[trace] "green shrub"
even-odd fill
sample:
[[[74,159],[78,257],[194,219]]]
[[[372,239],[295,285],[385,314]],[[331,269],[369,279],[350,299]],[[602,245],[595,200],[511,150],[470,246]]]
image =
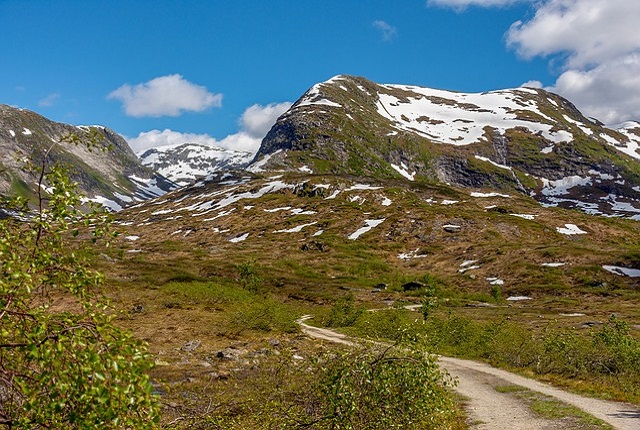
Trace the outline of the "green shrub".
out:
[[[337,299],[333,305],[325,322],[325,326],[330,327],[348,327],[352,326],[364,311],[363,309],[356,306],[353,294],[350,293]]]
[[[403,316],[407,311],[400,309],[391,308],[389,309],[381,310],[374,312],[366,312],[361,315],[353,325],[354,329],[359,336],[370,337],[369,338],[390,340],[394,341],[399,339],[402,335],[406,326]]]
[[[324,428],[345,430],[358,429],[422,428],[438,429],[450,427],[456,416],[456,411],[452,397],[446,388],[453,386],[452,380],[440,370],[435,360],[432,356],[403,347],[394,346],[376,349],[361,349],[341,354],[324,364],[319,385],[319,390],[324,400],[322,405]]]
[[[106,245],[113,234],[110,228],[111,215],[99,209],[82,207],[76,184],[70,182],[67,169],[59,164],[48,165],[47,157],[55,144],[37,158],[37,165],[28,165],[27,170],[35,175],[38,192],[37,211],[29,211],[25,201],[15,201],[22,219],[4,218],[0,223],[0,424],[12,429],[53,428],[83,429],[88,428],[153,428],[159,419],[157,398],[153,395],[148,372],[154,366],[145,344],[114,324],[118,311],[96,291],[103,278],[101,274],[91,269],[87,256],[87,247],[103,239]],[[64,141],[77,144],[78,137],[70,136]],[[52,306],[55,302],[68,303],[64,308]]]
[[[289,333],[295,333],[299,331],[299,326],[294,322],[299,316],[299,311],[291,307],[271,299],[257,298],[252,301],[244,304],[230,315],[230,325],[234,331],[240,332],[244,330],[253,330],[266,332],[277,331]]]
[[[262,279],[258,275],[257,264],[253,260],[242,263],[237,266],[237,269],[239,276],[240,283],[243,288],[251,292],[257,292],[260,287],[262,283]]]

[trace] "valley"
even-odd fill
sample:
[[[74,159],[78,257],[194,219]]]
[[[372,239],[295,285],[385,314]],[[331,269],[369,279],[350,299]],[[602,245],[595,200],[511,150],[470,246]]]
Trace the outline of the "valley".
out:
[[[134,174],[114,179],[90,166],[78,174],[82,193],[112,209],[108,216],[118,233],[109,243],[89,244],[90,234],[66,236],[71,250],[78,249],[105,278],[97,292],[111,301],[116,323],[147,344],[155,366],[149,374],[161,408],[161,424],[167,428],[326,428],[345,418],[375,428],[374,418],[397,420],[396,410],[412,411],[419,423],[401,422],[408,428],[482,428],[487,419],[474,415],[473,400],[456,397],[454,381],[436,367],[436,355],[464,389],[471,371],[451,357],[476,360],[586,396],[640,405],[640,171],[636,122],[615,130],[583,116],[570,102],[544,90],[523,88],[477,94],[456,93],[403,85],[380,85],[362,78],[341,75],[313,86],[273,126],[255,155],[180,144],[148,151],[142,160],[134,160],[130,150],[87,156],[94,165],[112,168],[124,159],[132,170],[143,173],[153,192],[145,194],[129,183]],[[539,386],[508,378],[491,384],[492,393],[503,390],[536,429],[548,424],[559,428],[604,429],[610,425],[572,410],[559,417],[539,417],[532,412],[541,399],[512,385],[540,391]],[[31,114],[8,109],[11,129],[0,130],[6,148],[37,148],[36,142],[15,134],[27,117],[42,139],[47,129],[63,129]],[[5,171],[5,189],[20,189],[26,199],[38,194],[24,172]],[[53,309],[74,309],[68,296],[53,296]],[[355,407],[343,405],[341,392],[353,393]],[[80,156],[60,150],[63,162]],[[379,406],[396,403],[387,416]],[[479,363],[485,374],[499,371]],[[73,128],[83,141],[85,129]],[[101,227],[87,222],[88,231]]]

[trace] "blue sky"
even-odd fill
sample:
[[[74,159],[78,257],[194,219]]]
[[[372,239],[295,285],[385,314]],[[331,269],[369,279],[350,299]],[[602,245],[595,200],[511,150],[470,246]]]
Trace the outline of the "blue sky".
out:
[[[640,12],[640,3],[623,0],[359,0],[323,1],[301,0],[170,1],[156,0],[0,0],[0,103],[30,109],[56,121],[78,124],[103,124],[128,137],[134,149],[183,140],[194,140],[252,150],[277,116],[311,86],[338,74],[360,75],[380,83],[403,83],[469,92],[515,87],[527,82],[566,95],[584,111],[609,123],[640,118],[640,33],[636,30]]]

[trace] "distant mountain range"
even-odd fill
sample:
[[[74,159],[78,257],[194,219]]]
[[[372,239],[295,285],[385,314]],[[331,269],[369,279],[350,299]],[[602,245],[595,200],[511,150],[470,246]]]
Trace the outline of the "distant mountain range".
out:
[[[86,135],[97,130],[114,150],[108,152],[88,151],[81,145],[58,145],[53,153],[55,159],[67,161],[77,170],[74,178],[88,197],[116,210],[131,204],[204,179],[226,178],[221,172],[245,170],[251,174],[266,172],[294,172],[310,175],[341,175],[437,184],[502,193],[521,193],[532,197],[545,206],[576,208],[588,213],[640,218],[640,123],[629,122],[613,129],[583,115],[567,99],[540,89],[522,88],[469,94],[405,85],[380,85],[363,78],[342,75],[312,86],[273,126],[256,154],[188,142],[148,149],[135,156],[122,137],[104,127],[77,127],[52,122],[35,113],[0,105],[0,164],[0,194],[33,193],[34,181],[26,177],[16,160],[69,134]]]
[[[217,171],[228,169],[241,169],[247,166],[255,154],[249,152],[229,150],[220,147],[193,143],[180,144],[160,146],[142,151],[138,155],[143,164],[180,185],[186,185],[195,180],[203,178]]]
[[[70,132],[81,137],[96,131],[114,150],[86,152],[81,146],[55,145],[55,157],[74,166],[79,186],[93,201],[102,201],[118,212],[117,222],[126,232],[119,245],[129,253],[154,253],[154,258],[172,258],[169,247],[213,258],[260,259],[261,269],[273,271],[281,284],[294,283],[302,289],[338,287],[356,278],[370,280],[372,284],[397,282],[390,274],[410,271],[433,274],[463,288],[486,292],[493,285],[502,285],[509,295],[535,294],[540,289],[613,289],[638,284],[640,222],[640,124],[629,122],[614,130],[582,115],[569,101],[540,89],[522,88],[476,94],[466,94],[402,85],[382,85],[357,77],[339,76],[313,86],[273,126],[255,155],[188,143],[143,151],[140,162],[120,137],[104,127],[76,127],[54,123],[34,113],[3,106],[0,127],[2,153],[1,194],[34,193],[34,181],[22,172],[16,159],[32,156]],[[360,262],[357,276],[340,265],[345,259]],[[184,185],[179,188],[160,173]]]

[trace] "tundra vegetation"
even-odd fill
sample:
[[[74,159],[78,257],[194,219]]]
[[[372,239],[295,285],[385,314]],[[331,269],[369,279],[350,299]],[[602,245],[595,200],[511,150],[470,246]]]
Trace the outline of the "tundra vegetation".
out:
[[[396,180],[380,181],[385,190],[358,190],[360,201],[286,189],[262,196],[209,223],[188,213],[153,215],[155,211],[174,210],[175,200],[189,197],[179,194],[118,214],[115,225],[103,211],[78,211],[80,199],[60,168],[47,165],[38,190],[47,189],[38,208],[1,221],[2,291],[0,367],[3,423],[12,428],[63,427],[164,428],[289,429],[465,428],[464,414],[451,391],[454,382],[436,366],[432,354],[448,354],[477,359],[599,396],[640,403],[640,363],[638,291],[634,281],[602,270],[602,263],[638,267],[639,226],[636,221],[598,218],[560,209],[543,209],[525,195],[476,203],[463,190],[418,181],[407,188]],[[338,346],[304,337],[295,321],[307,313],[315,316],[309,322],[351,335],[359,346]],[[283,207],[311,208],[318,219],[313,229],[279,234],[275,232],[308,223],[310,215],[294,215],[272,210]],[[353,241],[346,238],[362,215],[385,222]],[[552,227],[576,222],[590,234],[565,239]],[[381,192],[394,201],[394,207],[379,207]],[[528,295],[534,299],[517,303],[506,300],[512,295]],[[514,217],[511,213],[537,213],[535,221]],[[432,204],[433,199],[462,201],[456,206]],[[541,261],[570,262],[562,267],[541,267]],[[230,243],[237,233],[250,233],[246,242]],[[456,223],[461,231],[445,232],[441,226]],[[329,186],[354,178],[333,176]],[[502,285],[487,282],[498,276],[508,280]],[[416,258],[399,259],[409,249]],[[283,181],[301,181],[290,173]],[[466,270],[476,258],[479,268]]]
[[[160,406],[180,411],[176,419],[162,421],[164,427],[184,426],[194,428],[330,428],[334,429],[453,428],[461,426],[461,414],[447,388],[454,384],[437,366],[431,354],[403,346],[318,351],[316,346],[306,345],[319,353],[303,358],[281,342],[296,342],[298,309],[265,289],[255,259],[235,264],[236,275],[227,285],[213,285],[187,273],[173,272],[157,298],[167,310],[204,306],[207,312],[224,310],[227,315],[225,338],[256,339],[256,333],[273,334],[284,337],[254,356],[251,363],[232,374],[209,372],[207,385],[173,383],[154,368],[154,361],[134,324],[133,333],[125,328],[132,319],[116,305],[123,297],[103,283],[105,277],[91,265],[95,259],[109,258],[111,241],[116,237],[109,214],[84,202],[67,176],[69,166],[50,164],[44,152],[36,164],[25,165],[38,183],[37,207],[30,207],[24,198],[3,202],[3,208],[13,215],[0,220],[0,254],[2,265],[0,280],[0,424],[8,428],[154,428],[161,424]],[[351,319],[335,321],[336,326],[352,323]],[[208,385],[217,380],[213,396]],[[175,392],[180,403],[169,401]],[[145,312],[141,305],[132,312]],[[72,137],[63,143],[78,143]],[[195,395],[194,388],[202,390],[201,395]]]
[[[94,264],[108,274],[109,294],[121,308],[132,310],[117,321],[148,343],[157,363],[151,374],[161,396],[163,424],[179,428],[347,428],[365,428],[365,417],[350,414],[354,397],[331,399],[328,381],[372,395],[377,391],[358,382],[373,369],[358,367],[373,362],[382,352],[378,343],[391,344],[396,363],[419,363],[427,373],[430,354],[447,354],[482,360],[591,395],[638,403],[638,292],[633,280],[603,270],[602,263],[638,267],[638,222],[630,220],[599,218],[561,209],[542,208],[526,196],[472,200],[459,189],[417,183],[406,189],[394,182],[379,181],[380,189],[356,191],[362,201],[352,202],[348,193],[335,199],[287,190],[242,203],[227,215],[209,223],[175,210],[171,202],[185,197],[179,192],[163,204],[153,204],[153,211],[172,209],[171,219],[153,218],[148,207],[119,214],[123,227],[139,239],[121,239],[111,249],[94,252]],[[429,415],[430,405],[413,415],[414,425],[396,418],[406,428],[464,428],[464,418],[450,396],[446,375],[437,374],[439,398],[441,415]],[[308,313],[315,317],[306,322],[345,333],[363,345],[358,348],[334,345],[302,336],[295,320]],[[345,238],[358,227],[352,220],[362,218],[363,211],[368,219],[386,219],[381,225],[354,241]],[[571,222],[585,227],[590,234],[564,238],[552,227]],[[273,208],[306,208],[316,215],[292,215]],[[292,234],[275,232],[315,221],[315,226]],[[382,191],[395,203],[388,210],[378,207]],[[248,240],[232,244],[228,239],[249,231]],[[459,232],[447,233],[441,226],[452,223],[461,226]],[[461,200],[457,205],[444,206],[428,200]],[[536,214],[535,220],[518,218],[511,213]],[[242,193],[259,187],[250,183],[234,192]],[[394,370],[401,385],[406,367]],[[293,182],[302,180],[293,173],[280,180]],[[512,296],[528,296],[532,300],[508,301]],[[449,419],[448,424],[429,425],[435,419]],[[542,266],[540,262],[567,262],[559,266]],[[335,183],[323,176],[312,181]],[[398,258],[409,249],[413,258]],[[368,405],[374,405],[373,399],[360,399]],[[488,282],[499,277],[505,284]]]

